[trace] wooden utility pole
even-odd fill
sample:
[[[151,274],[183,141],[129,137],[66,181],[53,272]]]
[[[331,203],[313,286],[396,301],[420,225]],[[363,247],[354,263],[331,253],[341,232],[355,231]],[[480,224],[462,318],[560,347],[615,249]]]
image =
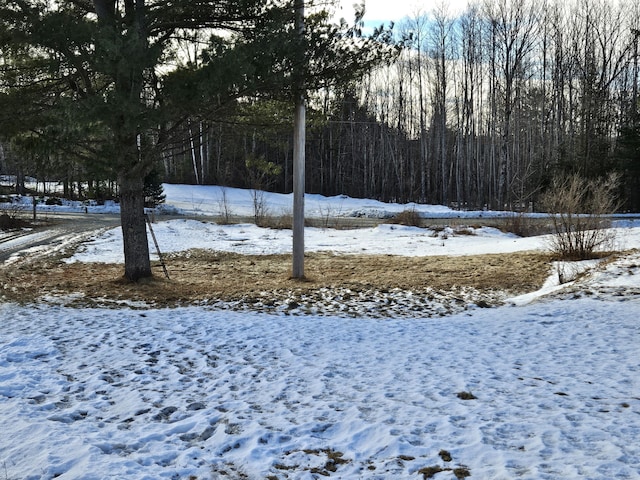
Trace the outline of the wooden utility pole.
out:
[[[295,29],[300,41],[300,49],[294,67],[298,69],[294,74],[295,83],[293,89],[295,100],[293,161],[293,251],[292,279],[304,279],[304,203],[305,181],[305,131],[306,109],[305,105],[306,99],[304,84],[304,69],[305,53],[303,48],[304,42],[304,0],[295,0]]]

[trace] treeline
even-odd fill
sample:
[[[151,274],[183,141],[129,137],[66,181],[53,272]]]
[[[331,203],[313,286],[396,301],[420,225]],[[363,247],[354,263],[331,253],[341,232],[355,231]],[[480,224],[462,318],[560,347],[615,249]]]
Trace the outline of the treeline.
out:
[[[627,210],[640,211],[640,157],[639,74],[640,8],[636,2],[608,0],[580,0],[573,2],[522,0],[491,0],[469,5],[463,13],[455,15],[444,7],[417,15],[394,27],[396,40],[405,46],[392,64],[367,72],[359,80],[310,92],[307,120],[307,191],[329,195],[342,194],[399,202],[416,201],[472,208],[529,209],[555,177],[577,173],[588,178],[602,177],[615,170],[622,173],[621,197]],[[171,127],[173,137],[158,154],[156,171],[165,182],[213,184],[292,191],[292,105],[288,102],[254,96],[241,98],[210,116],[199,115]],[[70,189],[81,180],[92,179],[94,187],[108,185],[110,180],[80,161],[74,162],[62,151],[42,155],[20,156],[20,145],[5,146],[1,168],[5,171],[17,168],[36,177],[63,180]]]
[[[364,103],[380,118],[415,141],[407,140],[396,153],[404,167],[404,183],[416,199],[447,204],[516,208],[528,206],[555,176],[578,173],[585,177],[601,177],[614,170],[622,171],[626,181],[622,192],[627,208],[639,209],[640,166],[638,108],[638,50],[640,14],[638,3],[610,0],[568,1],[499,0],[470,5],[460,17],[452,18],[445,9],[436,10],[430,17],[417,16],[402,26],[402,32],[412,38],[413,44],[386,75],[397,80],[385,82],[387,90],[365,89]],[[373,79],[372,85],[381,85],[380,79]]]
[[[330,195],[341,193],[397,201],[418,201],[472,208],[528,209],[554,177],[576,173],[591,179],[617,170],[624,175],[620,194],[626,209],[640,211],[640,131],[638,91],[639,78],[638,51],[640,16],[639,4],[613,1],[541,2],[525,0],[500,0],[470,5],[463,14],[453,17],[445,8],[414,17],[395,27],[397,36],[404,38],[406,47],[392,65],[369,73],[360,81],[342,89],[317,93],[310,101],[312,112],[307,138],[307,190]],[[291,152],[290,111],[281,105],[256,100],[237,107],[243,116],[190,124],[183,143],[165,156],[165,172],[169,181],[226,183],[251,187],[260,176],[261,186],[286,191],[291,189]],[[264,169],[269,163],[278,167],[265,176],[251,170],[260,158]]]

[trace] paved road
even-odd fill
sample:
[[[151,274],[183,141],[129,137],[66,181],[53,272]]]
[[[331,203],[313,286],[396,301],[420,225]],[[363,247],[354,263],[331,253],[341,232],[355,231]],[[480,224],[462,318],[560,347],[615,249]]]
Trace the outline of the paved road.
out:
[[[96,214],[50,212],[39,214],[39,221],[33,229],[26,231],[10,232],[0,232],[0,266],[12,257],[35,258],[60,250],[67,246],[83,241],[98,231],[115,227],[120,224],[120,218],[118,214]],[[355,228],[372,227],[386,220],[375,218],[333,218],[329,220],[328,225],[323,224],[328,220],[315,218],[306,220],[309,225],[321,227],[328,226],[339,228]],[[504,225],[505,219],[497,218],[451,218],[423,219],[424,226],[456,224],[460,223],[473,224],[474,220],[484,225],[499,226]],[[222,219],[217,216],[198,216],[192,217],[200,220],[218,222]],[[253,218],[247,217],[233,217],[232,222],[253,222]],[[158,220],[168,220],[172,218],[189,218],[189,215],[181,216],[163,216],[157,217]],[[545,223],[547,219],[534,219],[533,221]],[[637,217],[623,217],[627,219]]]
[[[120,224],[120,218],[118,214],[111,214],[48,212],[38,214],[38,221],[35,227],[29,230],[13,232],[0,232],[0,265],[4,264],[11,258],[34,259],[62,249],[66,246],[79,243],[99,231],[115,227]],[[318,227],[349,228],[362,228],[375,226],[386,220],[377,218],[367,218],[337,217],[332,219],[312,218],[306,218],[307,225]],[[425,225],[446,225],[452,221],[460,221],[460,219],[424,219]],[[253,223],[253,217],[246,217],[234,216],[230,221],[234,223]],[[199,215],[192,217],[203,221],[220,222],[221,218],[217,216],[208,216]],[[189,215],[179,216],[163,215],[155,218],[159,220],[168,220],[174,218],[189,218]]]
[[[90,236],[97,231],[117,226],[120,222],[120,215],[106,214],[46,213],[48,214],[40,214],[38,221],[33,229],[15,232],[8,232],[0,233],[0,264],[5,262],[13,256],[17,255],[38,257],[47,252],[55,251],[73,243],[80,241]]]

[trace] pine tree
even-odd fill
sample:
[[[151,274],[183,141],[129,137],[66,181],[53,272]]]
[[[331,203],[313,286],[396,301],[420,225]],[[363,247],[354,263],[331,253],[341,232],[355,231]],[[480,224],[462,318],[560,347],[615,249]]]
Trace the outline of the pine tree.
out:
[[[10,137],[32,131],[60,151],[69,150],[87,166],[117,180],[119,188],[126,278],[133,281],[152,275],[144,219],[144,180],[160,157],[162,150],[173,141],[172,135],[189,119],[218,114],[237,98],[261,94],[276,96],[291,93],[290,66],[299,44],[291,39],[293,3],[286,1],[242,0],[166,1],[160,0],[60,0],[56,2],[31,2],[24,0],[4,0],[0,5],[0,121],[0,130]],[[329,26],[326,13],[320,12],[309,31],[309,41],[315,42],[318,54],[307,59],[309,81],[327,85],[343,71],[358,72],[358,65],[370,65],[377,47],[372,43],[366,48],[355,48],[349,38],[355,34],[344,26]],[[203,49],[196,32],[217,32],[226,30],[233,35],[212,36],[207,48]],[[181,41],[194,50],[197,61],[186,62],[177,52]]]

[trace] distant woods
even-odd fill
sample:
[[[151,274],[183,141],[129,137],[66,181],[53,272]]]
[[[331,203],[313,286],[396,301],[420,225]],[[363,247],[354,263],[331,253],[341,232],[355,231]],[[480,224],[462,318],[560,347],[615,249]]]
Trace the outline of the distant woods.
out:
[[[368,72],[357,82],[317,92],[310,99],[307,156],[307,190],[330,195],[339,194],[393,201],[417,201],[471,208],[527,209],[555,178],[577,173],[587,178],[603,177],[616,170],[622,174],[623,186],[620,195],[625,209],[640,210],[640,126],[638,92],[639,77],[638,53],[640,9],[637,3],[608,0],[569,2],[541,2],[525,0],[503,0],[472,4],[456,18],[444,8],[416,15],[393,27],[396,37],[404,41],[405,48],[393,64]],[[192,122],[185,127],[183,140],[162,154],[166,180],[249,186],[248,159],[260,158],[281,167],[264,187],[284,191],[291,190],[291,110],[289,105],[253,98],[240,101],[227,116]]]
[[[307,114],[307,191],[327,195],[344,194],[388,201],[437,203],[462,208],[503,208],[521,210],[536,206],[541,195],[556,178],[577,174],[586,178],[601,178],[618,171],[623,181],[619,195],[624,209],[640,210],[640,122],[638,93],[639,77],[640,7],[637,2],[606,0],[549,1],[521,0],[489,0],[470,4],[463,13],[447,11],[446,6],[418,13],[394,26],[393,35],[404,47],[392,63],[358,74],[358,79],[325,86],[310,92]],[[292,191],[292,105],[272,95],[239,96],[207,115],[201,114],[167,127],[173,135],[157,155],[155,168],[165,182],[210,184]],[[63,165],[66,178],[79,180],[87,170],[61,161],[59,157],[48,162],[31,156],[23,172],[41,178],[58,179]],[[16,168],[17,151],[6,144],[0,160],[3,173]],[[93,187],[108,184],[108,178],[99,178],[100,172],[94,172]]]

